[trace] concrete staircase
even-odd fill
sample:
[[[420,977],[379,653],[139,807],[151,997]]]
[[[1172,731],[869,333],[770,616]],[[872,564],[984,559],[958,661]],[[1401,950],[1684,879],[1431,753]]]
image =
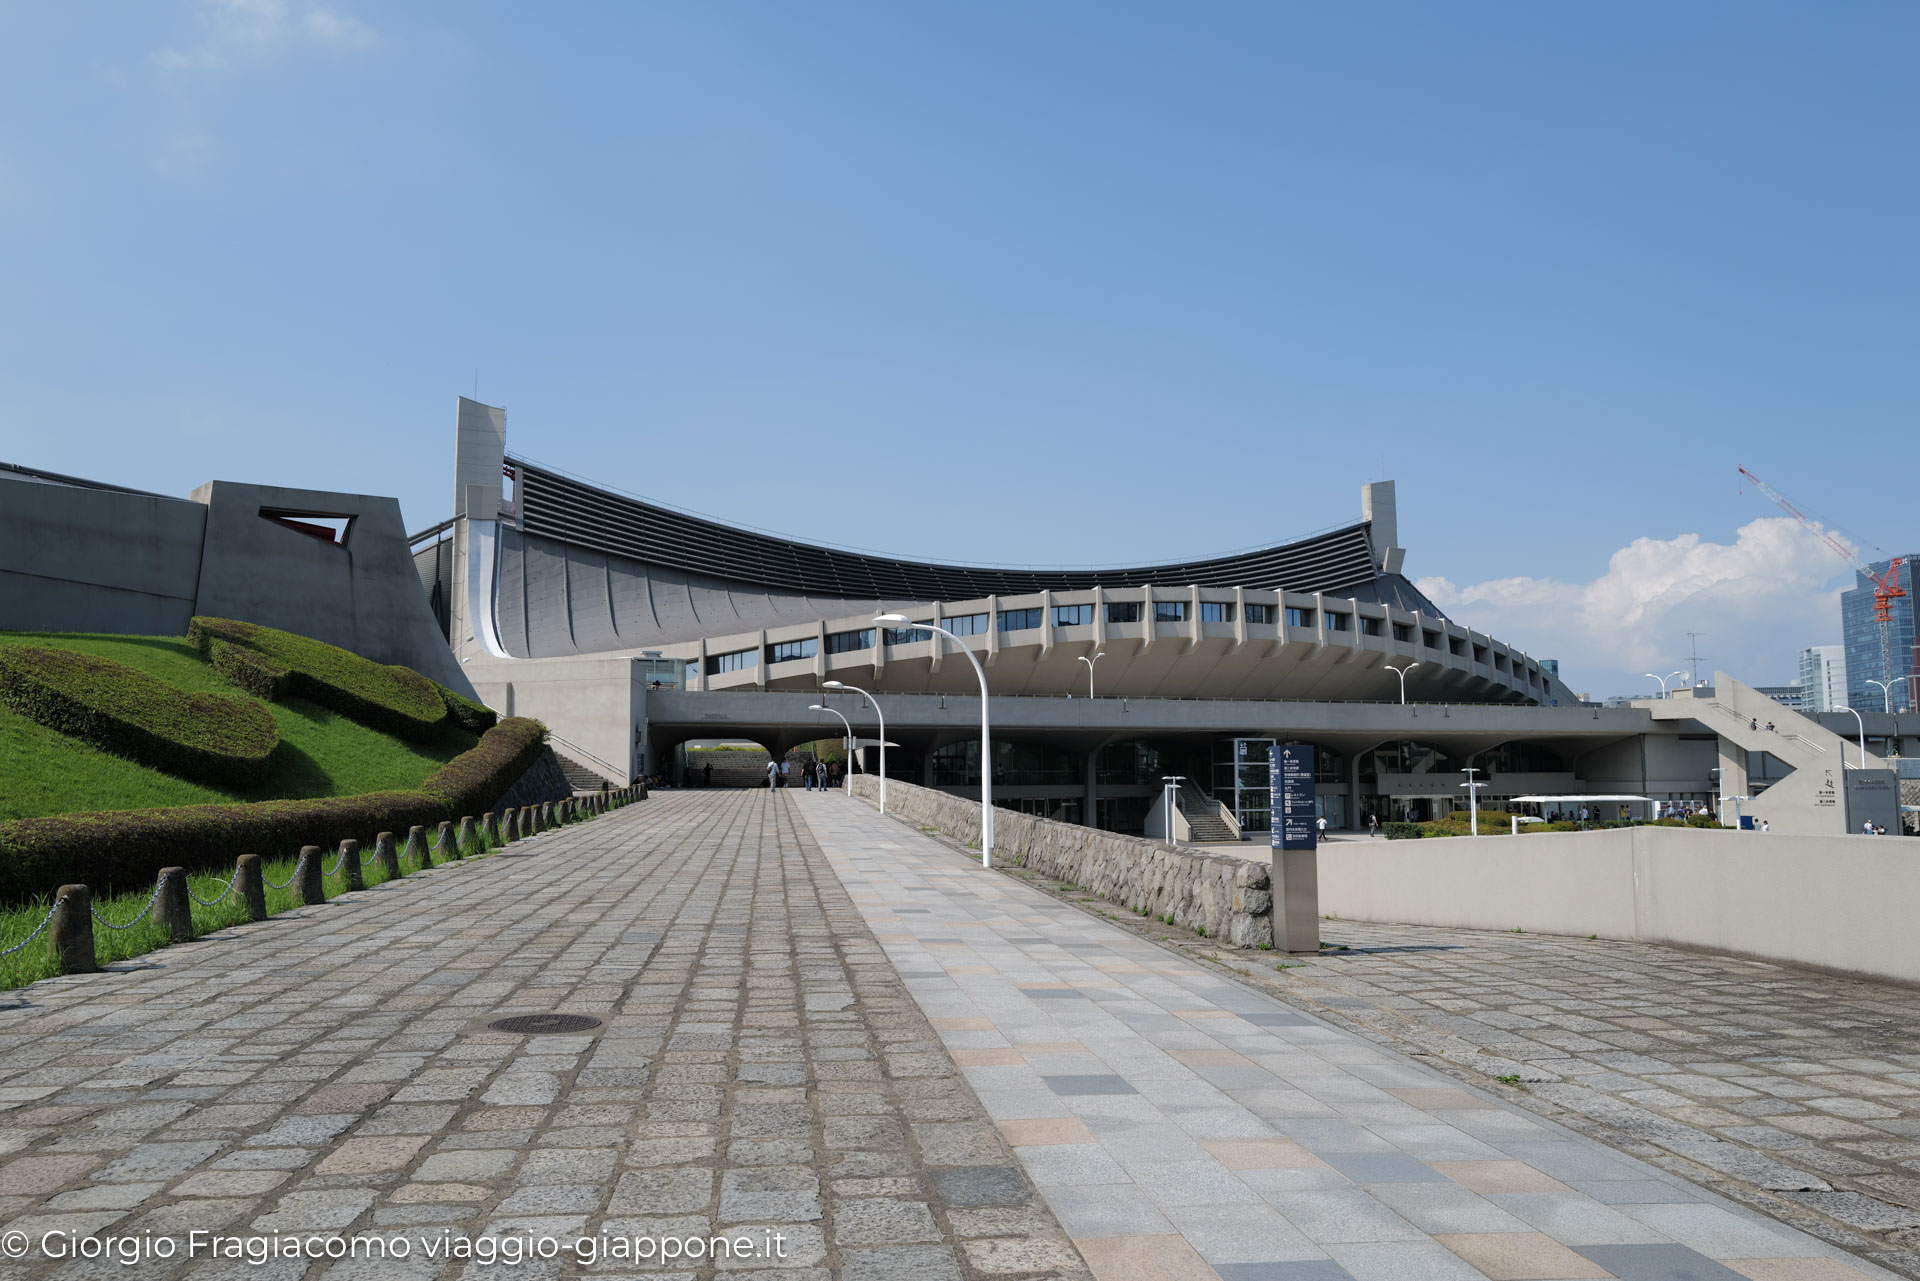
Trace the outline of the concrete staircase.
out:
[[[1208,796],[1191,782],[1182,782],[1178,800],[1190,832],[1187,839],[1195,843],[1216,843],[1240,841],[1243,836],[1236,825],[1231,825],[1223,815],[1220,803]]]
[[[707,764],[713,765],[711,786],[715,788],[737,788],[764,787],[767,780],[767,768],[770,758],[764,750],[691,751],[687,753],[687,786],[702,787],[702,767]],[[790,778],[790,785],[798,785],[801,781],[796,775]]]
[[[608,782],[599,772],[570,758],[556,749],[554,755],[560,766],[569,786],[574,793],[597,792]]]

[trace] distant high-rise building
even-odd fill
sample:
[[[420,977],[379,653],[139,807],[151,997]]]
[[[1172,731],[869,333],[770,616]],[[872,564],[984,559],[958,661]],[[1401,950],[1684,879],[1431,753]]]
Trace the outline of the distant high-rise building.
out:
[[[1799,711],[1807,710],[1807,692],[1798,680],[1786,686],[1754,686],[1757,692],[1788,708]]]
[[[1846,651],[1844,645],[1812,646],[1802,650],[1800,684],[1805,702],[1802,710],[1814,712],[1832,711],[1848,704]],[[1877,632],[1875,642],[1877,655]]]
[[[1866,576],[1856,574],[1856,586],[1842,593],[1841,604],[1848,705],[1862,711],[1890,707],[1900,711],[1911,710],[1912,702],[1907,679],[1912,664],[1914,639],[1913,556],[1904,556],[1896,581],[1908,594],[1892,599],[1886,659],[1883,670],[1880,626],[1874,615],[1874,585]],[[1894,685],[1889,701],[1879,686],[1866,684],[1870,679]],[[1882,560],[1869,565],[1875,573],[1884,573],[1890,561]]]

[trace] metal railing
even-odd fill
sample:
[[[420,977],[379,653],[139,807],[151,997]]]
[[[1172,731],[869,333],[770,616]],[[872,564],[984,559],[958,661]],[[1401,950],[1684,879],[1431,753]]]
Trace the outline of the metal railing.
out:
[[[609,771],[618,781],[625,781],[629,776],[624,768],[608,761],[587,749],[556,733],[549,728],[547,736],[550,744],[564,750],[565,754],[585,764],[596,766],[605,771]]]

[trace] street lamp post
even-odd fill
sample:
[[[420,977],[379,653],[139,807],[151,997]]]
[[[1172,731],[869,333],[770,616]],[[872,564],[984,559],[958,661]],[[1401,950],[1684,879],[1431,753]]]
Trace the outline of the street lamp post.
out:
[[[1860,768],[1864,769],[1866,765],[1866,752],[1864,732],[1864,723],[1861,713],[1849,706],[1842,706],[1834,710],[1847,712],[1854,715],[1858,724],[1859,746],[1861,757]],[[1844,750],[1842,756],[1843,769],[1845,768],[1844,755]]]
[[[1094,685],[1093,681],[1094,671],[1094,664],[1099,658],[1104,656],[1104,652],[1097,652],[1090,658],[1084,655],[1080,656],[1078,660],[1088,664],[1089,684],[1089,699],[1094,698]]]
[[[1477,836],[1477,792],[1484,784],[1473,777],[1478,771],[1478,767],[1467,767],[1460,771],[1468,775],[1468,781],[1460,785],[1469,791],[1470,807],[1470,834]]]
[[[810,706],[809,710],[828,712],[835,715],[841,719],[846,727],[846,738],[842,741],[845,745],[848,758],[851,766],[851,747],[853,736],[850,723],[847,718],[836,710],[822,705],[817,704]],[[848,770],[846,793],[850,799],[851,769]]]
[[[1891,714],[1890,684],[1869,678],[1864,683],[1881,687],[1883,691],[1884,710],[1887,714]]]
[[[1664,700],[1667,696],[1666,678],[1652,673],[1645,673],[1646,676],[1659,682],[1661,690],[1660,698]]]
[[[881,614],[874,617],[876,623],[894,625],[905,629],[935,632],[952,640],[973,666],[980,686],[981,708],[981,811],[982,867],[991,867],[994,835],[993,811],[991,793],[992,755],[991,751],[987,680],[979,660],[957,635],[931,623],[913,622],[902,614]]]
[[[1405,685],[1406,673],[1421,664],[1417,661],[1399,667],[1389,664],[1382,664],[1386,669],[1395,671],[1400,683],[1400,703],[1405,706],[1406,700],[1406,690]]]
[[[886,813],[887,770],[886,753],[887,746],[884,716],[875,697],[869,692],[836,680],[824,681],[824,687],[830,689],[842,689],[861,694],[873,707],[879,722],[880,753],[879,810],[882,815]]]
[[[1680,678],[1684,681],[1687,675],[1686,671],[1683,669],[1668,674],[1668,679]],[[1664,695],[1664,685],[1663,687],[1663,697]],[[1684,684],[1680,687],[1685,688]]]
[[[1186,776],[1162,776],[1164,787],[1163,793],[1165,806],[1165,832],[1166,844],[1174,845],[1174,816],[1177,805],[1178,785]]]

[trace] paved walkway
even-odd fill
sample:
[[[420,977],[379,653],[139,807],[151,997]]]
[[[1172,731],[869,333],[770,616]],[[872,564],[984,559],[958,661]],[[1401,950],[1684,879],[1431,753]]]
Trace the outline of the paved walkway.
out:
[[[786,801],[765,792],[670,793],[484,860],[451,865],[91,975],[37,983],[0,1016],[0,1276],[378,1278],[640,1274],[681,1278],[779,1275],[796,1281],[1086,1276]],[[555,1261],[492,1269],[446,1253],[467,1242],[590,1241],[605,1255],[635,1236],[705,1239],[716,1231],[751,1248],[725,1265]],[[281,1257],[261,1266],[184,1254],[193,1230],[266,1239],[407,1239],[409,1259],[333,1263]],[[136,1263],[47,1260],[38,1246],[48,1233],[166,1236],[177,1255]],[[559,1011],[599,1017],[605,1026],[584,1036],[519,1036],[486,1029],[500,1016]]]
[[[989,873],[946,845],[838,795],[792,798],[910,990],[1100,1281],[1341,1281],[1621,1277],[1630,1281],[1829,1281],[1889,1274],[1827,1245],[1317,1020],[1010,878]]]

